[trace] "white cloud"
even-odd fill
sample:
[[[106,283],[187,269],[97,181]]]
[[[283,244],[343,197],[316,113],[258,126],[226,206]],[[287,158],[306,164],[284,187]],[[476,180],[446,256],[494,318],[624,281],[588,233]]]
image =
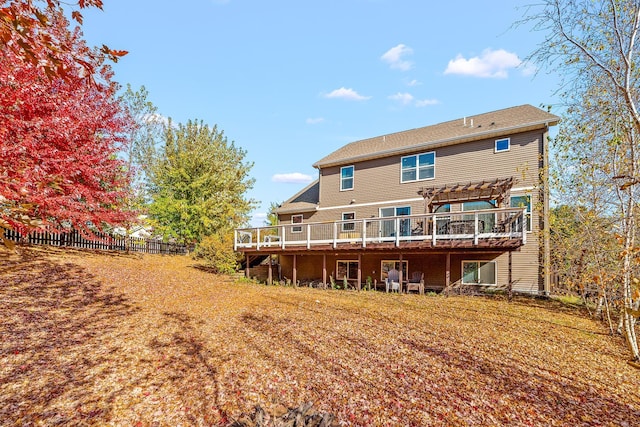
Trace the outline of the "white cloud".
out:
[[[412,102],[414,98],[411,94],[407,93],[397,93],[397,94],[389,96],[388,98],[392,100],[397,101],[404,105],[408,105]]]
[[[530,76],[534,75],[537,71],[537,67],[534,64],[530,63],[522,63],[521,65],[522,71],[522,75],[525,76]]]
[[[399,102],[403,105],[409,105],[413,104],[416,107],[423,107],[431,105],[439,104],[439,101],[435,99],[430,99],[416,100],[414,96],[409,93],[397,93],[397,94],[389,96],[388,99]]]
[[[483,51],[482,55],[466,59],[462,55],[458,55],[454,60],[450,60],[444,74],[454,74],[465,75],[483,78],[504,78],[508,77],[508,70],[519,66],[522,62],[516,54],[507,51],[503,49],[495,50],[487,49]]]
[[[395,69],[399,69],[403,71],[407,71],[411,69],[414,63],[404,60],[402,57],[406,55],[410,55],[413,53],[413,49],[403,44],[400,44],[390,49],[381,56],[381,59],[389,64],[391,68]]]
[[[265,225],[266,224],[266,220],[268,217],[268,213],[258,212],[253,214],[250,221],[250,225],[253,227],[261,227]]]
[[[273,182],[282,183],[309,183],[314,180],[311,176],[297,172],[292,173],[275,174],[271,177]]]
[[[340,98],[348,100],[353,100],[358,101],[367,100],[371,98],[370,96],[364,96],[359,94],[351,88],[347,89],[348,88],[341,87],[340,89],[336,89],[329,93],[324,95],[325,98]]]
[[[307,118],[306,121],[307,124],[317,124],[322,123],[326,120],[324,118],[320,117],[316,118]]]
[[[422,84],[422,83],[415,79],[411,80],[406,82],[407,86],[412,87],[418,86]]]
[[[425,99],[423,100],[418,100],[415,102],[415,106],[418,107],[422,107],[439,104],[439,101],[436,99]]]

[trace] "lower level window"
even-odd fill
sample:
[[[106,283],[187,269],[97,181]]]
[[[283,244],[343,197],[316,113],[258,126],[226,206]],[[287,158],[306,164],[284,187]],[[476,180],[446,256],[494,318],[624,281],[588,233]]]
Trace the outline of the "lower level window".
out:
[[[336,280],[343,280],[346,276],[347,280],[357,280],[358,274],[358,267],[359,265],[357,260],[337,260],[337,269]]]
[[[400,271],[400,265],[401,265],[399,260],[382,260],[381,263],[381,281],[384,282],[388,276],[388,272],[393,269]],[[407,279],[408,265],[408,261],[404,260],[402,262],[402,268],[403,280]]]
[[[496,284],[496,263],[493,261],[462,261],[462,284],[471,284],[494,285]]]

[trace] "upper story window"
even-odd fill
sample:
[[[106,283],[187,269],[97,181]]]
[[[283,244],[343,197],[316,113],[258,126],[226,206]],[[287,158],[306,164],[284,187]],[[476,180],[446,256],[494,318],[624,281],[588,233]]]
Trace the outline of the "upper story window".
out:
[[[426,153],[402,157],[401,160],[401,183],[432,179],[435,177],[435,151]]]
[[[341,168],[340,173],[340,191],[353,190],[354,186],[354,166],[346,166]]]
[[[505,139],[500,139],[495,141],[495,147],[494,152],[496,153],[500,152],[509,151],[510,149],[510,138],[503,138]]]

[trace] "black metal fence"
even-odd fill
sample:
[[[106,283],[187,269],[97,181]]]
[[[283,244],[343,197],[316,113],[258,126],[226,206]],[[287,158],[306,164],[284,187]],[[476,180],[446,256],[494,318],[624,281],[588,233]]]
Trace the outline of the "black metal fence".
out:
[[[170,242],[164,242],[159,240],[113,235],[105,233],[96,233],[93,238],[86,237],[77,231],[55,233],[46,231],[35,231],[25,235],[19,233],[13,230],[4,230],[4,235],[6,239],[19,243],[88,249],[122,251],[137,252],[153,254],[165,254],[180,255],[188,253],[190,248],[184,245]]]

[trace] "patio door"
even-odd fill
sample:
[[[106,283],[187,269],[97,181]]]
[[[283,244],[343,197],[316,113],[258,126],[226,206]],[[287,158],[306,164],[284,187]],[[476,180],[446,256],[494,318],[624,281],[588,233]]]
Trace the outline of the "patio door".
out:
[[[382,218],[386,217],[407,216],[411,214],[411,210],[410,206],[406,206],[402,207],[394,207],[380,208],[380,217]],[[396,226],[395,219],[391,220],[387,220],[381,221],[380,232],[381,237],[395,237],[397,233],[395,229]],[[400,228],[399,232],[401,236],[408,236],[410,233],[410,219],[400,220]]]
[[[478,227],[480,233],[487,233],[492,231],[494,227],[496,222],[495,213],[482,213],[478,214],[478,218],[479,222]],[[478,210],[490,210],[496,208],[494,201],[475,201],[471,202],[465,202],[463,205],[463,211]],[[474,215],[465,215],[464,218],[465,220],[470,221],[474,220]]]

